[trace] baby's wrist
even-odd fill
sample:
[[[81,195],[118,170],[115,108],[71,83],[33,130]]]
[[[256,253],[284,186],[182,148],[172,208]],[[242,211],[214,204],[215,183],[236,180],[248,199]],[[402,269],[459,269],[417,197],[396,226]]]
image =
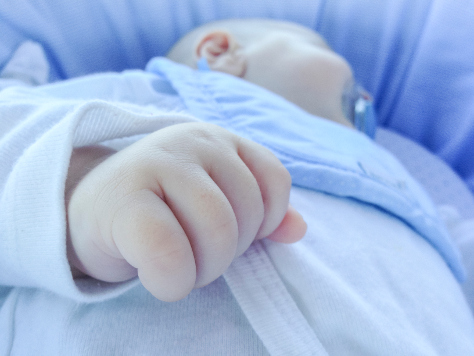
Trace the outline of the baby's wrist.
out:
[[[77,148],[74,150],[71,156],[65,188],[65,204],[67,215],[68,217],[69,202],[77,186],[87,174],[93,170],[98,165],[117,151],[115,151],[107,147],[96,145],[98,146],[92,146]],[[73,279],[80,278],[88,276],[80,270],[77,265],[78,260],[71,242],[69,229],[68,225],[67,232],[67,255]]]
[[[98,145],[94,146],[82,147],[74,149],[72,153],[68,170],[68,174],[65,186],[65,193],[66,207],[75,188],[83,178],[99,164],[116,152],[110,148]]]

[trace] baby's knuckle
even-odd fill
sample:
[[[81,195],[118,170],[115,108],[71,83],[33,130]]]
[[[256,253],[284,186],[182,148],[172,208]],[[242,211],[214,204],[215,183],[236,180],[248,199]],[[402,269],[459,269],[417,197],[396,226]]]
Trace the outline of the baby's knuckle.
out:
[[[202,124],[192,126],[188,132],[190,138],[194,141],[195,145],[200,145],[213,148],[223,149],[224,138],[228,137],[229,133],[224,129],[218,126],[212,124],[204,123],[200,123]]]
[[[202,200],[211,198],[212,204],[203,204],[208,207],[207,212],[203,218],[204,220],[209,222],[207,236],[208,241],[211,241],[211,245],[215,247],[218,250],[227,249],[236,242],[232,240],[237,240],[238,236],[238,225],[237,220],[232,208],[228,202],[223,202],[221,197],[216,196],[212,198],[208,196]]]
[[[219,219],[218,218],[210,234],[210,239],[213,240],[213,245],[220,249],[226,249],[235,243],[231,240],[236,240],[238,236],[238,230],[237,223],[235,217],[227,216]]]

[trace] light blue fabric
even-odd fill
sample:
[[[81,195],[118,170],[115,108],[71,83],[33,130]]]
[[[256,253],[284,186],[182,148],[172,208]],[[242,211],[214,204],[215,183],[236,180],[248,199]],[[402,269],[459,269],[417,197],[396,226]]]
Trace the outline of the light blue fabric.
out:
[[[235,77],[223,73],[211,71],[196,71],[163,58],[155,58],[147,65],[147,70],[169,81],[182,99],[190,112],[197,117],[208,122],[214,123],[261,144],[271,149],[291,173],[294,185],[343,197],[353,198],[376,206],[400,218],[417,231],[438,250],[459,280],[464,280],[464,272],[459,256],[437,214],[435,207],[424,191],[395,158],[382,149],[374,149],[374,142],[362,134],[354,134],[353,130],[309,114],[278,96],[264,89]]]
[[[129,68],[142,68],[151,57],[165,54],[176,40],[191,29],[209,21],[226,18],[264,17],[293,21],[321,32],[335,50],[346,58],[353,67],[357,80],[373,95],[380,124],[395,130],[423,145],[444,159],[468,184],[474,193],[474,45],[474,2],[467,0],[452,1],[440,0],[388,0],[384,1],[364,0],[252,0],[230,1],[208,0],[141,0],[137,1],[115,0],[46,0],[0,1],[0,67],[4,66],[15,49],[25,40],[32,39],[42,43],[52,65],[51,81],[99,71],[118,71]]]

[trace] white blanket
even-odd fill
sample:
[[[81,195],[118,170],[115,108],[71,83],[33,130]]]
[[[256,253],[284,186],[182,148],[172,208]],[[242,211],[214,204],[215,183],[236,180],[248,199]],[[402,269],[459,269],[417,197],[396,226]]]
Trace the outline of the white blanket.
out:
[[[308,234],[300,243],[285,246],[267,241],[258,243],[232,265],[225,275],[210,285],[194,292],[183,301],[170,304],[157,301],[135,281],[117,285],[109,285],[90,279],[73,282],[65,253],[64,182],[72,147],[105,141],[118,145],[131,142],[126,138],[153,131],[167,125],[191,120],[176,101],[158,93],[150,84],[153,76],[142,72],[128,72],[123,74],[106,74],[37,89],[9,89],[0,93],[1,132],[0,205],[0,279],[3,286],[0,303],[0,353],[19,355],[149,354],[158,352],[166,355],[251,354],[294,355],[340,354],[381,355],[465,355],[474,353],[474,322],[460,287],[442,259],[430,245],[401,221],[373,207],[360,203],[298,188],[293,188],[291,201],[308,222]],[[84,89],[81,96],[76,89],[78,85]]]

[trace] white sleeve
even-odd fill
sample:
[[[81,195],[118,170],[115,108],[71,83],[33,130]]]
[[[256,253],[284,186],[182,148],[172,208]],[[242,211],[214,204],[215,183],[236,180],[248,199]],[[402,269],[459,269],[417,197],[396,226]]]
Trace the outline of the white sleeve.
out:
[[[74,281],[71,275],[66,254],[66,223],[64,191],[70,156],[73,148],[102,142],[106,140],[151,132],[172,124],[191,121],[189,116],[162,110],[98,100],[74,100],[51,95],[51,89],[44,91],[37,89],[11,88],[0,92],[0,280],[0,284],[6,286],[21,286],[45,289],[79,301],[97,301],[118,295],[136,282],[132,281],[120,284],[109,284],[90,279]],[[61,85],[57,85],[57,93],[61,92]]]

